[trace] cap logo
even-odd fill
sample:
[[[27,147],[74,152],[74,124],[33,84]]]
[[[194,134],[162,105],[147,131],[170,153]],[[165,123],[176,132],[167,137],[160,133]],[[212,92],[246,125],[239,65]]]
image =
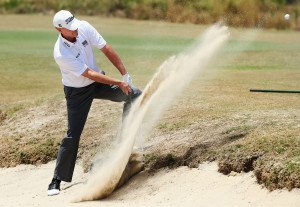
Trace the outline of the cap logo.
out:
[[[73,16],[68,18],[65,20],[66,24],[69,24],[74,18],[74,14]]]

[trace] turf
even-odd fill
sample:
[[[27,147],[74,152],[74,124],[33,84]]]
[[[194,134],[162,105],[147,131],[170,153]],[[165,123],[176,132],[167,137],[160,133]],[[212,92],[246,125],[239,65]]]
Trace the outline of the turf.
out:
[[[0,55],[1,65],[0,74],[2,78],[0,81],[0,91],[3,97],[0,102],[1,105],[18,101],[31,100],[35,98],[50,96],[59,93],[61,88],[59,71],[53,59],[52,53],[52,49],[58,35],[51,26],[51,16],[41,16],[27,15],[23,16],[9,15],[7,16],[2,16],[3,22],[13,23],[8,25],[3,23],[0,26]],[[85,17],[93,23],[99,20],[95,25],[102,33],[105,38],[120,54],[129,70],[132,72],[141,85],[145,83],[158,65],[166,58],[183,50],[192,43],[198,34],[202,32],[203,27],[191,25],[170,24],[160,23],[131,21],[118,19],[116,20]],[[298,67],[298,58],[300,54],[300,43],[299,38],[295,38],[295,32],[278,32],[270,30],[259,34],[257,39],[253,41],[242,38],[248,31],[234,30],[232,39],[223,51],[228,56],[239,56],[235,60],[228,64],[221,63],[224,69],[237,70],[296,70]],[[105,70],[117,76],[117,73],[100,53],[96,52],[98,63]],[[22,19],[26,20],[28,25],[20,20]],[[273,37],[266,40],[267,36]],[[186,30],[190,30],[189,34]]]

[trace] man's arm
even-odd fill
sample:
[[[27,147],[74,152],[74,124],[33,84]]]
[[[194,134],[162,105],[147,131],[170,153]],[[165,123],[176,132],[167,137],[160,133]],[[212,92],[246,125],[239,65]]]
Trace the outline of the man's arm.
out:
[[[126,74],[127,72],[120,58],[114,49],[108,44],[106,44],[101,50],[105,55],[119,71],[120,72],[122,76]]]
[[[88,68],[82,73],[82,77],[83,76],[92,80],[98,82],[106,84],[116,85],[119,86],[122,91],[123,91],[127,96],[130,91],[131,93],[131,87],[125,82],[112,78],[95,71]]]

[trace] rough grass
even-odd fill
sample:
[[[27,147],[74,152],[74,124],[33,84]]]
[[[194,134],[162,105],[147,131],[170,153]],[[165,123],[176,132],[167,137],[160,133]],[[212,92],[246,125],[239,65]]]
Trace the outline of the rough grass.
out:
[[[219,163],[220,171],[228,175],[232,171],[237,171],[237,172],[253,170],[257,178],[259,183],[263,183],[268,189],[273,190],[279,188],[286,188],[291,189],[300,187],[299,178],[300,167],[299,156],[300,142],[299,129],[296,129],[292,126],[287,125],[288,129],[283,132],[277,132],[273,129],[261,129],[258,132],[254,133],[245,140],[239,141],[225,148],[223,152],[222,161]],[[264,134],[267,130],[268,134]]]
[[[145,155],[148,169],[158,169],[162,167],[185,165],[193,167],[206,160],[219,160],[221,172],[227,173],[254,170],[259,182],[271,189],[286,187],[290,189],[299,186],[299,135],[300,107],[298,94],[275,94],[249,93],[249,88],[283,89],[300,90],[299,73],[300,40],[298,32],[265,30],[261,31],[239,30],[231,28],[232,39],[210,66],[208,70],[203,72],[184,92],[166,112],[151,134],[147,135]],[[0,166],[14,166],[21,163],[44,163],[55,158],[58,146],[66,130],[66,113],[59,71],[53,60],[52,49],[57,35],[51,25],[51,16],[21,15],[1,16],[0,29],[0,58],[2,63],[0,70],[1,77],[0,84]],[[123,20],[94,17],[81,17],[95,25],[120,54],[133,77],[135,84],[141,88],[146,84],[157,67],[166,58],[186,48],[205,28],[200,26]],[[114,138],[121,120],[121,104],[96,100],[93,105],[80,143],[79,158],[85,160],[87,170],[91,158],[98,152],[105,154],[112,147]],[[100,53],[96,51],[98,64],[111,76],[120,77],[118,73]]]

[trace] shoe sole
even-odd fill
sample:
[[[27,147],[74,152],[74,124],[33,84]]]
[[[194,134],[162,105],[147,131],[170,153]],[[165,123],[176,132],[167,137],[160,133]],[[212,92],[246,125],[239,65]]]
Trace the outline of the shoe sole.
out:
[[[48,196],[52,196],[57,195],[61,192],[57,189],[52,189],[47,191]]]

